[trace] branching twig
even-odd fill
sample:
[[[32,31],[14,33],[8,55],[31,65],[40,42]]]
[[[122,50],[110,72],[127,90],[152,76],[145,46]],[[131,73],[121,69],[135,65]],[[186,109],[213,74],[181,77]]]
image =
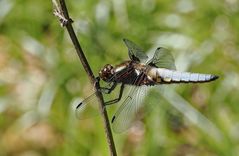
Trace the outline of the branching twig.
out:
[[[113,138],[112,132],[110,127],[110,123],[108,117],[108,115],[106,109],[104,109],[104,103],[102,94],[98,91],[100,86],[99,85],[98,81],[95,78],[91,69],[85,56],[72,26],[72,22],[73,22],[69,16],[67,8],[64,0],[59,0],[60,6],[58,4],[56,1],[57,0],[52,0],[54,8],[54,15],[58,17],[61,24],[61,26],[65,26],[66,27],[72,41],[77,53],[86,72],[91,81],[92,85],[93,83],[95,87],[95,89],[97,92],[97,96],[100,103],[100,108],[104,122],[105,133],[106,133],[108,143],[110,150],[111,155],[115,156],[117,155]]]

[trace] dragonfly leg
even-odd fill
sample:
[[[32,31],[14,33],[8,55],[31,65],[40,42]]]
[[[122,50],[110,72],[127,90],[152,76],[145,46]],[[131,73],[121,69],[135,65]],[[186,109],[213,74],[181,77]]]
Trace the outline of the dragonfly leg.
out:
[[[96,87],[97,83],[98,85],[100,81],[100,77],[99,76],[95,78],[94,87]]]
[[[100,91],[104,91],[105,94],[109,94],[114,90],[117,85],[117,84],[115,81],[112,86],[110,88],[104,87],[100,87]]]
[[[117,85],[117,83],[115,82],[113,82],[113,85],[108,88],[106,87],[100,87],[99,90],[100,91],[106,94],[110,94],[115,88]],[[99,75],[98,77],[95,78],[95,81],[94,86],[96,86],[97,82],[99,85],[100,79]]]
[[[122,83],[120,90],[119,97],[115,99],[105,102],[105,105],[109,105],[114,104],[120,101],[121,100],[124,88],[124,84]]]

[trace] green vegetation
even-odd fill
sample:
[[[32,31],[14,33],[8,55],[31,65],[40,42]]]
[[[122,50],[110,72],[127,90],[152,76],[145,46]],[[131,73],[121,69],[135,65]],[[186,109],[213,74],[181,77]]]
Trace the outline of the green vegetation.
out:
[[[188,84],[165,86],[161,95],[156,88],[151,91],[146,100],[146,106],[144,116],[133,129],[126,133],[114,135],[118,155],[163,155],[169,155],[182,156],[186,155],[205,156],[235,156],[239,155],[239,71],[239,1],[235,0],[204,0],[198,1],[188,0],[168,1],[146,0],[119,0],[109,1],[105,0],[97,1],[90,0],[74,1],[69,0],[67,3],[71,17],[82,47],[93,71],[96,76],[105,63],[116,64],[128,59],[127,50],[122,41],[123,38],[127,38],[140,45],[148,53],[152,53],[159,45],[171,49],[176,61],[177,70],[217,74],[221,78],[214,82],[205,84]],[[51,1],[18,1],[0,0],[0,7],[0,150],[0,155],[34,155],[97,156],[104,156],[109,154],[101,117],[95,117],[85,120],[78,120],[75,116],[74,111],[76,103],[88,96],[93,92],[90,82],[81,64],[65,29],[61,28],[57,19],[53,14]],[[117,106],[113,106],[108,109],[111,118]],[[205,116],[197,118],[196,110]],[[115,92],[108,98],[112,98],[117,95],[118,87]]]

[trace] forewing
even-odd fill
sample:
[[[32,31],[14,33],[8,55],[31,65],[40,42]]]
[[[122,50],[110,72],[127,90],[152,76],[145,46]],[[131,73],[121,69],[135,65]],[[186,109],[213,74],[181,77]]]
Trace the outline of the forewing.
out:
[[[96,92],[95,92],[85,99],[83,101],[77,105],[75,112],[77,118],[80,119],[86,119],[99,114],[99,107],[98,100],[96,94]]]
[[[131,86],[129,94],[128,94],[119,108],[115,114],[112,119],[112,124],[114,132],[120,133],[128,129],[131,125],[135,118],[136,114],[143,105],[143,101],[146,95],[147,91],[147,86]]]
[[[148,58],[148,57],[143,51],[140,47],[131,41],[127,39],[123,39],[124,42],[128,49],[128,54],[131,60],[137,61],[139,62],[143,62],[147,60]]]
[[[169,69],[176,70],[176,68],[174,58],[168,49],[162,47],[158,47],[160,48],[157,48],[155,52],[153,58],[146,64],[160,68],[164,68]]]

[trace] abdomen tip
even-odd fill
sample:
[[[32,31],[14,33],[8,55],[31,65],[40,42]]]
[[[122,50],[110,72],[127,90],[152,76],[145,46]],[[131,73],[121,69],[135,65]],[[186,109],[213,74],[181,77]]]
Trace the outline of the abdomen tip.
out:
[[[211,78],[211,80],[215,80],[219,78],[220,77],[216,75],[212,75]]]

